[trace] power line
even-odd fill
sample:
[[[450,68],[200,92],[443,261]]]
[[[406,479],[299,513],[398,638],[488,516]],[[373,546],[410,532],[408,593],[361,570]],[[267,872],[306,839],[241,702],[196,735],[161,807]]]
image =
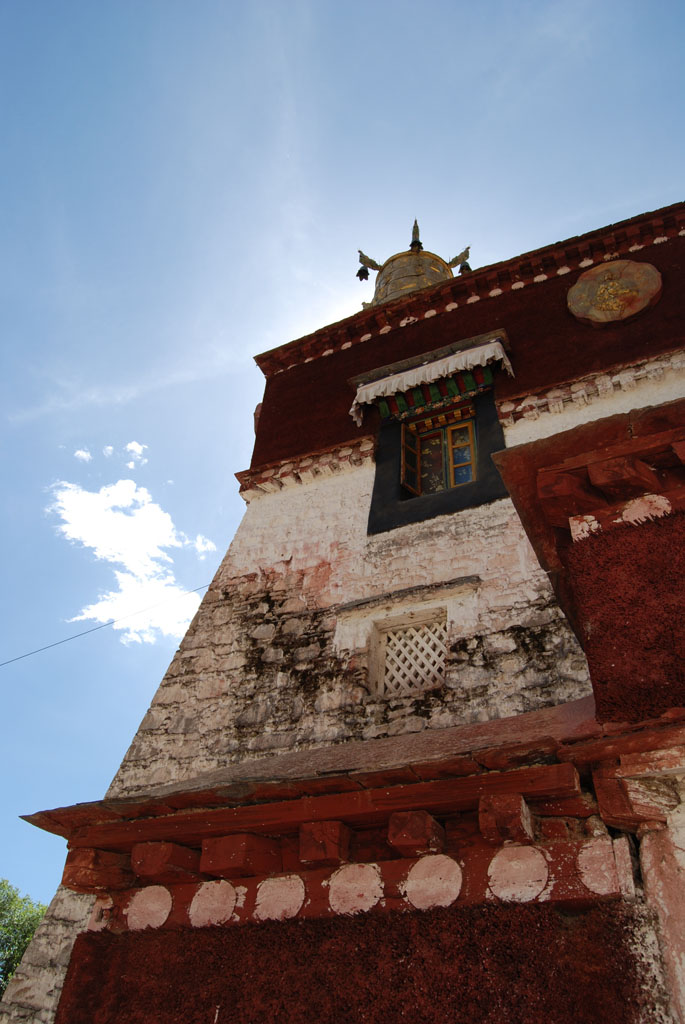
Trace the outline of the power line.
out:
[[[153,609],[164,605],[170,603],[170,601],[164,601],[121,617],[101,624],[81,632],[7,660],[0,663],[0,668],[10,664],[79,638],[99,630],[119,623]],[[184,592],[169,600],[175,600],[182,596],[199,592],[208,588],[210,584],[207,584]]]

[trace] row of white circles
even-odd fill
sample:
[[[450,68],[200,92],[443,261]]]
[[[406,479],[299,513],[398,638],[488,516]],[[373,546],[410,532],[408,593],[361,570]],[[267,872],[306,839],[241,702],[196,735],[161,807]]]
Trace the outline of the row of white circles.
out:
[[[488,869],[489,890],[494,897],[509,902],[528,902],[539,897],[547,885],[549,872],[547,860],[539,848],[514,846],[502,849],[493,857]],[[450,905],[458,898],[462,885],[462,870],[457,862],[446,854],[426,855],[414,864],[399,889],[413,908],[421,910]],[[380,867],[375,863],[343,865],[333,873],[327,883],[329,908],[336,914],[354,914],[371,910],[385,895]],[[304,904],[306,893],[304,880],[297,873],[265,879],[258,885],[254,913],[255,920],[282,920],[296,916]],[[240,903],[237,889],[229,881],[218,880],[202,883],[193,897],[188,913],[191,924],[196,927],[223,924],[229,920]],[[161,927],[172,910],[172,893],[163,885],[153,885],[140,890],[134,895],[125,911],[129,928],[135,930],[148,927]],[[578,856],[579,875],[589,883],[596,875],[596,855],[601,852],[590,843]],[[599,891],[595,881],[589,888]]]

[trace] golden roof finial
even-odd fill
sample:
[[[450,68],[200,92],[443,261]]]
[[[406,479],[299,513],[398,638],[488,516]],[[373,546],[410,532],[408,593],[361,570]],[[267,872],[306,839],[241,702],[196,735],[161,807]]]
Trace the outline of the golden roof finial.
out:
[[[358,249],[360,265],[357,271],[357,277],[363,281],[368,280],[370,269],[378,272],[373,301],[362,305],[379,305],[413,291],[433,285],[453,277],[452,268],[458,265],[461,274],[469,272],[471,268],[468,263],[469,247],[465,248],[460,254],[448,263],[434,253],[426,252],[420,239],[420,231],[417,219],[414,219],[409,250],[396,254],[385,261],[382,265]]]

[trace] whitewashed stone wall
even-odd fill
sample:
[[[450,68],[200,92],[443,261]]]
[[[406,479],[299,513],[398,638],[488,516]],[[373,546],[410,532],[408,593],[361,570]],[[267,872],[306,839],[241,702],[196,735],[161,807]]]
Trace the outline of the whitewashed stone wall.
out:
[[[375,467],[371,464],[253,498],[228,553],[158,691],[108,794],[120,796],[194,776],[232,762],[287,750],[378,737],[506,716],[577,698],[591,691],[584,656],[555,602],[509,499],[370,537],[365,533]],[[434,608],[447,615],[448,655],[445,686],[420,696],[378,699],[367,673],[373,632],[404,608],[408,616]]]
[[[78,934],[86,929],[94,900],[92,896],[77,895],[60,886],[4,994],[0,1007],[0,1024],[53,1024],[73,945]]]

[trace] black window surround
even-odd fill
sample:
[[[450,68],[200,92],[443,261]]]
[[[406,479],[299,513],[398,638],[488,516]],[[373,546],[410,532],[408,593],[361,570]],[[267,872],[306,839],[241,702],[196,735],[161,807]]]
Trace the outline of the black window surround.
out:
[[[477,469],[474,481],[436,493],[414,496],[401,484],[402,460],[402,423],[398,420],[387,421],[381,426],[376,454],[376,471],[369,516],[367,533],[372,535],[491,502],[507,496],[508,492],[491,458],[491,453],[504,448],[504,437],[497,414],[492,390],[473,395],[476,415],[476,463]]]

